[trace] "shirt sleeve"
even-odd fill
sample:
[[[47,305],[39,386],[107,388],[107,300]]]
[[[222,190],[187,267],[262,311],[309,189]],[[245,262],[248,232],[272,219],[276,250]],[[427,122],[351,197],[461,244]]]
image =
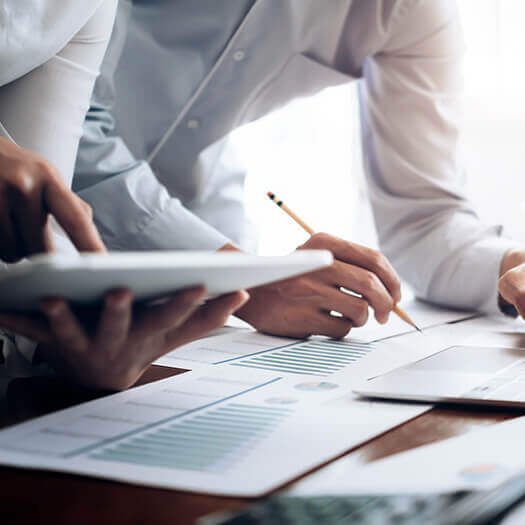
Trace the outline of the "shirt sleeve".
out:
[[[381,249],[391,260],[403,279],[409,282],[420,297],[440,304],[492,312],[497,312],[497,284],[501,259],[508,249],[516,247],[518,243],[504,237],[502,227],[482,224],[465,194],[465,180],[459,144],[460,137],[463,40],[455,3],[451,1],[412,1],[399,2],[390,19],[381,48],[363,63],[364,80],[359,89],[364,165]]]
[[[107,247],[116,250],[137,250],[180,249],[215,250],[232,241],[185,208],[179,199],[172,197],[156,177],[147,161],[135,158],[124,141],[115,131],[115,121],[112,115],[115,93],[113,78],[125,42],[130,12],[130,3],[121,1],[110,45],[97,82],[84,126],[84,134],[80,142],[73,184],[73,188],[93,209],[95,222]]]

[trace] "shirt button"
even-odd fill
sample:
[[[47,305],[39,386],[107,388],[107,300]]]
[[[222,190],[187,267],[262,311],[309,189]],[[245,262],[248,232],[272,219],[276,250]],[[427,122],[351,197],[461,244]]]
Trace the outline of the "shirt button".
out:
[[[233,55],[233,59],[238,62],[242,61],[245,57],[245,53],[244,50],[237,50]]]
[[[199,120],[195,119],[191,119],[187,121],[187,127],[190,129],[197,129],[200,125],[200,124]]]

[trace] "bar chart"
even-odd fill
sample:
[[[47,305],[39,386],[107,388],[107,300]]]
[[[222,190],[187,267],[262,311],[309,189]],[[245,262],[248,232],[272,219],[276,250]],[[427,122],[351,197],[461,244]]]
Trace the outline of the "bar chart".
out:
[[[218,474],[232,467],[248,453],[258,442],[269,434],[292,413],[290,409],[239,403],[230,403],[204,412],[134,436],[97,451],[90,455],[91,459],[120,462],[151,466],[180,469]]]
[[[309,375],[325,377],[344,369],[368,355],[375,348],[373,344],[346,341],[324,340],[310,340],[299,344],[259,353],[230,363],[231,366],[255,368],[299,375]]]

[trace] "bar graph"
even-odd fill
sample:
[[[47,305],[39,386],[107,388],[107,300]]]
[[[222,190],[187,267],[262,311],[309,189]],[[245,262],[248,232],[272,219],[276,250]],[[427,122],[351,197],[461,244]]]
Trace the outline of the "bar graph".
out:
[[[363,343],[346,341],[322,340],[309,340],[309,341],[277,349],[259,353],[230,363],[231,366],[255,368],[299,375],[310,375],[324,377],[328,376],[345,368],[360,360],[374,350],[374,345],[370,343]]]
[[[120,441],[90,454],[91,459],[202,472],[218,474],[232,467],[253,449],[254,445],[272,432],[292,413],[291,409],[240,403],[229,403],[168,424]]]

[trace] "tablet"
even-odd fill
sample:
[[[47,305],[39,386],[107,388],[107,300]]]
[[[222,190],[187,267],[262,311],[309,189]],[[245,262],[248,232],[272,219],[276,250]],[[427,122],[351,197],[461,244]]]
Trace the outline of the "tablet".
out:
[[[132,291],[136,300],[146,301],[160,298],[178,290],[199,285],[205,285],[210,297],[234,291],[253,287],[295,276],[330,265],[333,261],[332,253],[322,250],[302,250],[286,256],[257,256],[234,252],[167,252],[123,252],[104,254],[59,255],[55,254],[35,256],[15,265],[7,265],[6,270],[0,270],[0,309],[26,311],[38,309],[41,300],[46,297],[62,297],[81,306],[100,302],[108,290],[125,287]]]
[[[371,398],[389,399],[443,403],[471,404],[488,406],[525,407],[525,349],[515,348],[472,346],[453,346],[430,356],[371,379],[364,385],[355,390],[357,394]]]

